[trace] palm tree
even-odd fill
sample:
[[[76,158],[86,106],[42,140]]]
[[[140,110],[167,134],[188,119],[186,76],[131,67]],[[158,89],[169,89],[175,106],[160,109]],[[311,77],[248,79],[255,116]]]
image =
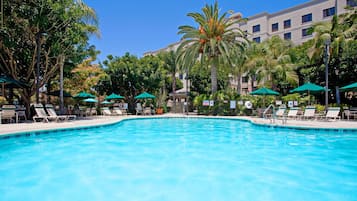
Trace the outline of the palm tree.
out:
[[[178,71],[179,70],[177,61],[177,57],[176,52],[171,50],[172,51],[167,52],[163,52],[158,55],[163,61],[164,62],[163,66],[165,70],[169,73],[172,79],[172,92],[173,96],[174,108],[176,108],[176,74]]]
[[[230,50],[238,46],[242,46],[247,41],[245,37],[244,32],[237,27],[235,24],[242,20],[240,17],[236,18],[227,18],[227,12],[223,13],[220,17],[218,4],[216,1],[215,4],[210,6],[206,5],[202,10],[203,13],[188,13],[188,16],[193,18],[194,20],[200,26],[196,27],[185,25],[179,27],[179,34],[183,34],[181,43],[178,49],[179,53],[179,57],[184,67],[191,64],[199,58],[201,59],[201,66],[205,61],[209,64],[211,71],[211,89],[212,93],[217,91],[217,69],[220,63],[230,64],[231,58]]]

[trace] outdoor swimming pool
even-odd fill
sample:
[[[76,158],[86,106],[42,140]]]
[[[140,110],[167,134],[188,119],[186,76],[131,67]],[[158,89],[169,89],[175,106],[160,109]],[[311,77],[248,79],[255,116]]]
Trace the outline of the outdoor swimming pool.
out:
[[[325,201],[329,200],[344,201],[357,200],[357,132],[340,132],[313,130],[302,130],[271,128],[254,125],[248,122],[234,120],[186,118],[165,118],[163,119],[150,119],[128,120],[114,125],[88,129],[49,133],[24,137],[17,137],[0,140],[0,200],[12,201],[65,200],[154,200],[180,201],[207,200],[217,200],[221,201],[238,200],[290,201],[294,200]]]

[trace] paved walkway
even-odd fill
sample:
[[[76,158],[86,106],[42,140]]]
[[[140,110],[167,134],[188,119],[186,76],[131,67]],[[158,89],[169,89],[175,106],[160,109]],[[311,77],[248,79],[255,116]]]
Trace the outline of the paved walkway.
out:
[[[29,132],[33,131],[46,130],[80,127],[96,126],[99,125],[115,123],[121,120],[131,118],[163,117],[187,117],[186,115],[174,114],[164,114],[166,115],[154,116],[136,116],[132,115],[126,116],[95,116],[90,118],[72,121],[68,122],[50,123],[29,123],[7,124],[0,124],[0,135],[13,134],[24,132]],[[271,123],[270,120],[266,119],[251,117],[229,117],[225,116],[219,117],[215,117],[209,116],[209,118],[220,118],[241,119],[250,120],[254,123],[258,124],[273,125],[293,127],[320,128],[339,129],[339,128],[346,129],[357,129],[357,121],[347,121],[341,120],[325,122],[327,121],[302,120],[287,120],[287,124],[282,124],[282,120],[276,120],[275,123]],[[206,117],[208,116],[203,116],[189,115],[189,117]]]

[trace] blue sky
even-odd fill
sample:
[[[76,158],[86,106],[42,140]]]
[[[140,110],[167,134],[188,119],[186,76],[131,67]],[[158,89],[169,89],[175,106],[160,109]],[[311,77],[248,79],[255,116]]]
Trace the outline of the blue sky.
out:
[[[141,58],[143,53],[160,49],[165,47],[180,40],[181,36],[177,34],[179,25],[195,25],[191,17],[187,17],[187,13],[192,12],[201,12],[201,8],[206,4],[213,4],[215,0],[153,0],[149,1],[145,0],[130,0],[126,1],[120,0],[108,0],[104,1],[96,0],[83,0],[86,4],[95,9],[99,18],[99,26],[101,33],[101,38],[92,37],[90,43],[96,46],[101,53],[98,57],[98,61],[103,61],[109,53],[115,56],[121,56],[128,52]],[[266,11],[270,13],[294,6],[310,0],[220,0],[218,2],[222,13],[231,10],[242,13],[244,18]]]

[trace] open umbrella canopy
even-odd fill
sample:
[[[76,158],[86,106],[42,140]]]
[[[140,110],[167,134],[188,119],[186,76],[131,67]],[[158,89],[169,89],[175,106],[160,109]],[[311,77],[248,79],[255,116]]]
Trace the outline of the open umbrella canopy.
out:
[[[155,96],[146,92],[144,92],[142,93],[137,96],[135,96],[135,99],[147,99],[152,98],[150,99],[157,98]]]
[[[296,88],[292,90],[290,90],[290,93],[317,93],[325,91],[325,88],[321,86],[308,82],[303,85]]]
[[[60,94],[60,90],[54,90],[56,91],[52,91],[47,94],[53,96],[58,96],[59,98]],[[69,92],[65,91],[63,91],[63,97],[72,97],[72,96]]]
[[[85,92],[81,92],[77,94],[73,97],[75,98],[82,99],[95,98],[95,96],[91,94]]]
[[[252,95],[279,95],[279,93],[273,90],[263,87],[264,88],[261,88],[250,93]]]
[[[111,102],[104,100],[106,101],[102,101],[101,104],[106,105],[113,104],[113,102]]]
[[[111,94],[104,99],[107,100],[111,100],[120,99],[124,99],[124,97],[120,95],[113,93]]]
[[[4,86],[9,86],[17,88],[23,88],[28,87],[28,85],[20,81],[14,79],[10,77],[5,75],[1,75],[0,78],[0,84],[2,84]]]
[[[98,101],[96,99],[92,98],[86,98],[88,99],[84,99],[83,102],[90,103],[97,103]]]
[[[340,88],[340,91],[344,92],[345,91],[350,91],[357,92],[357,82],[350,84]]]

